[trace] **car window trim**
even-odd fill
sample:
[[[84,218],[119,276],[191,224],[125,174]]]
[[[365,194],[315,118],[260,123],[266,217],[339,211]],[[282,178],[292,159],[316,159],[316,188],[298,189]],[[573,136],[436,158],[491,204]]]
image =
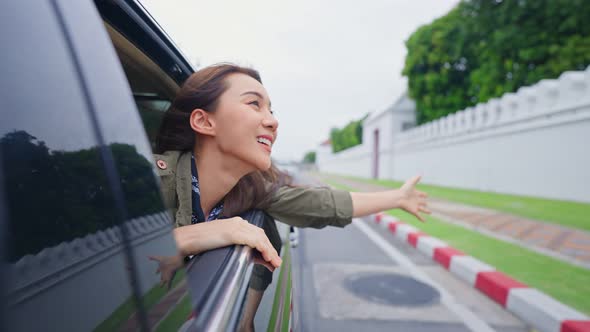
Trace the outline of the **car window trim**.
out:
[[[97,5],[102,17],[107,22],[158,64],[172,78],[181,84],[194,72],[194,69],[170,38],[140,3],[134,0],[116,0],[114,1],[97,1]]]
[[[237,329],[244,303],[254,264],[254,256],[257,252],[248,246],[236,245],[211,250],[192,258],[187,267],[187,281],[191,292],[193,311],[196,316],[192,327],[197,331],[231,331]],[[267,216],[261,210],[251,210],[242,215],[242,218],[259,227],[263,225]]]

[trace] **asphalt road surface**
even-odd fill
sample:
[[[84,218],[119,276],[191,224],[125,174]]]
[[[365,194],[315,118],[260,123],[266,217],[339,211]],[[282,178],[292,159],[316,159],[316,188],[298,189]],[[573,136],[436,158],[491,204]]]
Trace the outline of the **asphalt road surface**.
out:
[[[352,224],[342,229],[331,227],[318,230],[312,229],[300,229],[299,244],[294,250],[294,296],[297,315],[293,331],[479,331],[523,332],[532,330],[526,324],[412,247],[397,240],[383,228],[375,224],[357,218]],[[314,185],[311,179],[296,175],[296,183]]]

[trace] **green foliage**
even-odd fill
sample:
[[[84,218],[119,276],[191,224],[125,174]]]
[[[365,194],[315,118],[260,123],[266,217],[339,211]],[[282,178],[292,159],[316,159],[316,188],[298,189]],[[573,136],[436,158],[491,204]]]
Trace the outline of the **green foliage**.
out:
[[[358,120],[349,122],[343,129],[334,128],[331,130],[330,137],[332,148],[334,153],[344,150],[357,145],[362,144],[362,135],[363,133],[362,124],[365,119],[369,114]]]
[[[316,152],[314,151],[310,151],[306,153],[303,159],[303,162],[306,163],[314,164],[316,161]]]
[[[541,1],[524,0],[514,1],[488,0],[464,0],[446,15],[416,30],[406,42],[408,51],[403,72],[408,78],[410,96],[416,101],[418,112],[418,123],[424,123],[509,92],[513,92],[522,86],[532,85],[542,79],[558,77],[562,72],[569,70],[584,70],[590,63],[590,26],[584,23],[590,15],[590,2],[582,0],[563,0]]]

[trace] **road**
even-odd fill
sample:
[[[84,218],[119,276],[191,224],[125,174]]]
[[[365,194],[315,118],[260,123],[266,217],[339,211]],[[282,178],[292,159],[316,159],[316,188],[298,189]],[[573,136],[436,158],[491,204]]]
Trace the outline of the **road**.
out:
[[[532,330],[520,320],[459,279],[412,247],[396,239],[381,226],[356,218],[352,224],[344,228],[300,229],[298,247],[294,249],[294,289],[298,318],[295,322],[294,331],[451,331],[487,331],[522,332]],[[296,183],[314,185],[311,179],[296,175]]]

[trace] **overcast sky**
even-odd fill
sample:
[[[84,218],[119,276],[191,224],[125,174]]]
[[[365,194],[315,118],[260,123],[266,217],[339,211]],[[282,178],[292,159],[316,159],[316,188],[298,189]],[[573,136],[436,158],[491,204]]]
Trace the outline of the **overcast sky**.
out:
[[[445,14],[457,4],[459,0],[381,0],[347,1],[304,0],[292,1],[262,0],[238,1],[157,0],[140,0],[189,59],[200,67],[226,61],[251,66],[260,71],[264,84],[270,95],[275,113],[279,121],[279,138],[273,149],[273,157],[279,161],[300,160],[306,151],[315,149],[317,145],[329,137],[331,127],[340,127],[373,111],[379,112],[395,101],[406,88],[406,79],[401,75],[406,51],[404,42],[417,28]]]

